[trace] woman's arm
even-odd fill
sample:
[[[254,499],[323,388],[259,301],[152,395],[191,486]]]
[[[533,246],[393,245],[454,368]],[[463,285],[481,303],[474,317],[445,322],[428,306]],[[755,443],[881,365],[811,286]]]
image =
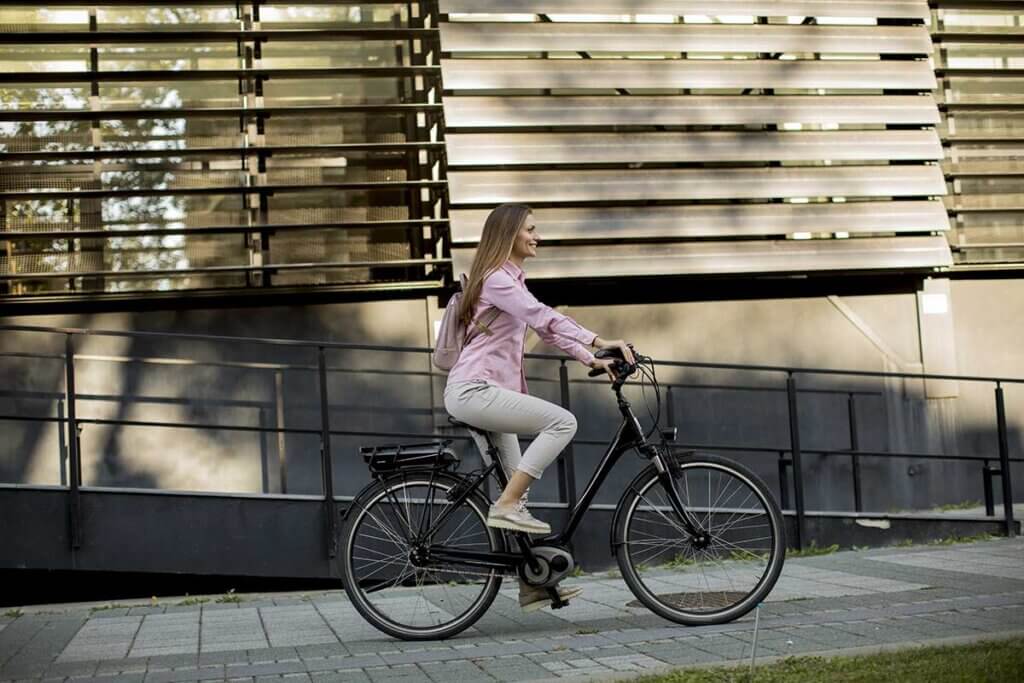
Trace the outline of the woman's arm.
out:
[[[571,318],[560,313],[540,302],[528,291],[522,287],[505,272],[498,270],[488,276],[484,283],[482,296],[486,301],[533,328],[544,341],[565,351],[584,364],[593,367],[594,355],[585,347],[593,345],[598,340],[598,336],[580,325]]]

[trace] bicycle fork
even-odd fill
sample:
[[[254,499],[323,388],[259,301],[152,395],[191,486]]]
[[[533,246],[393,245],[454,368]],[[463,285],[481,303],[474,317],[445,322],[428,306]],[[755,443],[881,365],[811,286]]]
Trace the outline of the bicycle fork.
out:
[[[658,478],[664,488],[672,508],[681,521],[685,530],[692,538],[694,543],[701,547],[705,547],[710,541],[709,533],[702,526],[687,508],[677,489],[675,479],[671,471],[670,464],[663,461],[663,456],[661,451],[652,458],[654,465],[658,472]]]

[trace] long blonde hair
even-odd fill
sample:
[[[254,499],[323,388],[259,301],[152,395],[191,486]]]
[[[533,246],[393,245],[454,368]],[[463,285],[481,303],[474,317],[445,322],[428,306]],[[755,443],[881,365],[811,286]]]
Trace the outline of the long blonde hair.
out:
[[[473,312],[480,298],[484,281],[488,275],[501,266],[510,257],[517,234],[532,211],[531,207],[523,204],[502,204],[491,211],[485,222],[478,247],[472,263],[466,287],[460,303],[459,318],[463,325],[469,325],[472,320]]]

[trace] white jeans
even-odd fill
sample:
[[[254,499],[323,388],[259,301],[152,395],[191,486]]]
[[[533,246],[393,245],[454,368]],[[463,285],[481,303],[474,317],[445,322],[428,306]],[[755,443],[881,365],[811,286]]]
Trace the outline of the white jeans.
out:
[[[536,479],[540,478],[545,468],[553,462],[572,439],[577,429],[577,422],[572,413],[557,405],[536,397],[502,388],[483,380],[470,380],[447,385],[444,394],[445,408],[452,417],[490,433],[491,440],[498,449],[502,466],[509,478],[517,468]],[[533,434],[538,435],[521,455],[517,434]],[[483,437],[471,432],[481,453],[486,453],[487,444]]]

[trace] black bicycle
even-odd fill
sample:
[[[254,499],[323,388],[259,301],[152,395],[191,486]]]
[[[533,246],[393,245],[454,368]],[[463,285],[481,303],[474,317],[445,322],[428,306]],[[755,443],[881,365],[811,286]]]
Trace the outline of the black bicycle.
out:
[[[633,351],[636,363],[628,364],[619,351],[600,350],[598,357],[614,357],[616,378],[611,385],[623,419],[594,474],[571,511],[564,529],[541,538],[486,526],[489,503],[484,493],[489,477],[502,489],[508,481],[489,437],[484,468],[471,473],[455,472],[460,460],[447,445],[451,442],[361,448],[374,479],[348,508],[341,533],[340,574],[353,605],[376,629],[405,640],[444,639],[469,627],[485,613],[497,595],[504,575],[515,572],[530,585],[546,587],[555,609],[564,606],[553,586],[577,566],[568,544],[606,476],[624,453],[632,450],[651,462],[626,488],[613,514],[610,544],[626,584],[642,604],[664,618],[685,625],[719,624],[740,618],[765,598],[779,577],[786,556],[782,512],[764,483],[749,468],[715,455],[682,449],[670,443],[671,430],[659,431],[657,415],[646,435],[621,390],[628,378],[638,373],[652,382],[660,415],[660,394],[652,360]],[[487,436],[486,432],[452,420],[456,424]]]

